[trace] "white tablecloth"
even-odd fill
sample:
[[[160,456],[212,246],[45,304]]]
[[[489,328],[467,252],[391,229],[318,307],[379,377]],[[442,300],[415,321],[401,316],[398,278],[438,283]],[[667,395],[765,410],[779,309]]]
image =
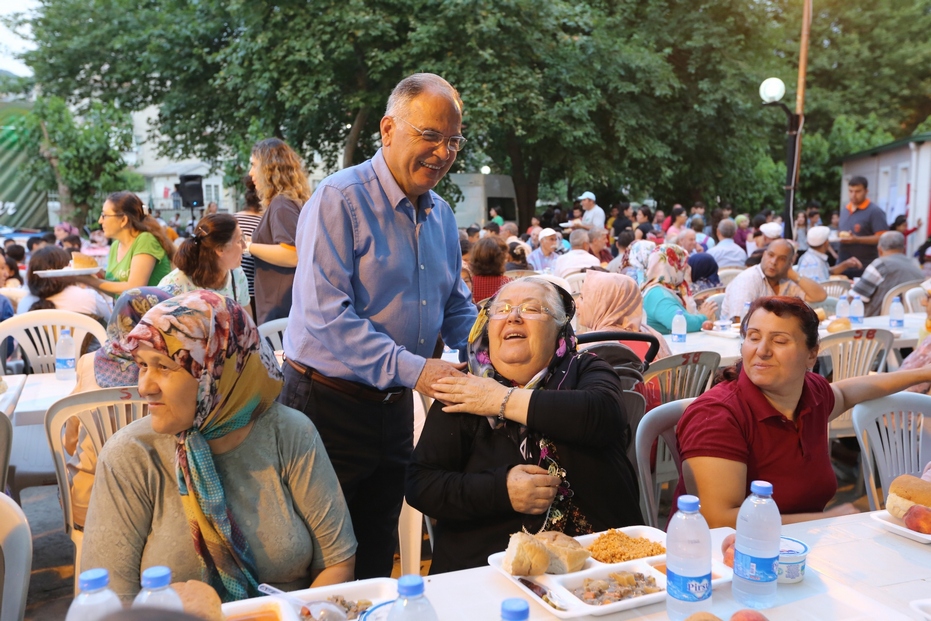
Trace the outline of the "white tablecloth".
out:
[[[55,373],[41,373],[26,376],[25,385],[14,410],[13,421],[14,425],[23,425],[44,424],[46,412],[50,406],[73,391],[76,385],[76,380],[65,381],[56,379]]]
[[[26,381],[26,375],[10,375],[3,378],[7,385],[7,390],[2,394],[0,394],[0,411],[7,416],[12,418],[14,413],[15,407],[19,400]]]
[[[700,351],[714,351],[721,355],[721,366],[729,366],[735,364],[740,356],[740,339],[727,337],[701,332],[694,332],[687,335],[685,343],[674,343],[669,335],[664,337],[673,354],[682,354]],[[893,344],[894,348],[915,347],[918,341],[919,330],[924,324],[926,317],[926,313],[907,313],[905,317],[905,324],[904,328],[892,330],[902,330],[902,335],[896,337]],[[889,329],[889,315],[864,318],[864,327]],[[822,338],[826,335],[827,331],[822,331]],[[890,363],[895,366],[894,362],[890,357]]]

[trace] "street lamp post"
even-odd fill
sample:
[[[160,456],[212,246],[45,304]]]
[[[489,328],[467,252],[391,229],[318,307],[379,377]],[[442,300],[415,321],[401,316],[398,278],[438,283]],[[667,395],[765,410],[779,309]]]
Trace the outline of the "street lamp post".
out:
[[[784,229],[784,237],[791,240],[794,224],[794,207],[795,193],[798,176],[799,148],[799,133],[802,115],[793,113],[787,106],[780,101],[785,93],[785,84],[778,78],[768,78],[760,85],[760,95],[764,106],[778,106],[787,114],[786,163],[787,170],[785,186],[785,199],[783,215]]]

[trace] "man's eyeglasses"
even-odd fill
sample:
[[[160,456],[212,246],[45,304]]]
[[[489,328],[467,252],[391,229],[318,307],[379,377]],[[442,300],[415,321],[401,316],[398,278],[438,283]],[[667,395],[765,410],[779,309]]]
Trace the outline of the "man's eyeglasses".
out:
[[[416,131],[424,141],[433,146],[438,146],[445,141],[449,150],[455,152],[460,151],[468,140],[460,135],[456,135],[448,137],[438,132],[431,130],[422,130],[401,117],[393,116],[394,119],[403,121]]]
[[[488,306],[488,313],[492,319],[505,319],[509,317],[512,311],[516,309],[518,312],[518,316],[527,319],[543,319],[547,316],[553,316],[551,310],[540,303],[535,301],[530,301],[517,305],[513,305],[506,302],[496,302]]]

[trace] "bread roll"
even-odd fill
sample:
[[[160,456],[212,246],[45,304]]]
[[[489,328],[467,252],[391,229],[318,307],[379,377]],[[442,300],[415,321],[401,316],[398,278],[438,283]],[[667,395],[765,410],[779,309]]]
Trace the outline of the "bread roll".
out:
[[[886,510],[895,517],[902,519],[909,508],[916,504],[931,508],[931,483],[914,476],[905,474],[898,477],[891,483],[886,502]]]
[[[685,621],[722,621],[722,619],[711,613],[702,611],[691,614]]]
[[[519,532],[511,535],[508,546],[502,564],[503,568],[512,575],[540,575],[546,572],[549,565],[550,559],[546,546],[540,541],[527,533]]]
[[[535,538],[543,542],[549,555],[549,562],[546,573],[553,574],[563,574],[578,571],[583,568],[585,561],[592,555],[589,551],[581,546],[579,542],[573,538],[558,531],[546,531],[536,535]]]
[[[829,323],[826,330],[830,333],[833,333],[852,329],[852,325],[849,318],[837,318]]]
[[[93,258],[80,252],[72,251],[72,267],[76,269],[91,268],[99,267],[97,261]]]
[[[182,601],[186,613],[208,621],[225,621],[225,616],[222,610],[222,603],[218,595],[213,587],[201,581],[195,580],[190,580],[186,582],[175,582],[170,585],[178,594]]]

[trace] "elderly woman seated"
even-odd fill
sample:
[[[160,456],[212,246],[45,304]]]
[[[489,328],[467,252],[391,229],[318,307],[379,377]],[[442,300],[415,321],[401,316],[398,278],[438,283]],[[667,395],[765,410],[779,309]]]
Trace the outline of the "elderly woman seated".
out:
[[[850,503],[824,510],[838,488],[828,449],[828,423],[858,403],[892,394],[919,382],[931,380],[931,367],[851,378],[831,384],[811,370],[818,356],[818,317],[804,301],[793,297],[767,297],[754,300],[741,326],[741,362],[725,371],[715,386],[692,402],[678,424],[676,430],[683,471],[675,495],[690,493],[700,497],[702,513],[711,527],[735,527],[738,511],[755,479],[773,483],[773,495],[784,524],[857,512]]]
[[[574,334],[569,322],[575,310],[570,294],[545,280],[530,276],[505,285],[480,313],[469,339],[469,376],[444,378],[434,385],[439,398],[431,410],[408,470],[406,492],[408,503],[437,520],[431,573],[436,573],[484,565],[489,554],[506,549],[511,532],[557,530],[573,536],[642,522],[634,470],[625,453],[629,429],[626,414],[620,406],[619,379],[610,366],[594,355],[577,352]]]
[[[673,321],[678,311],[682,311],[686,321],[687,332],[696,332],[709,325],[717,318],[717,303],[707,301],[698,310],[692,297],[689,285],[690,281],[689,253],[680,246],[673,244],[663,244],[655,248],[649,257],[646,275],[647,280],[642,288],[643,306],[648,318],[648,325],[661,334],[671,334]]]
[[[225,602],[258,595],[257,584],[267,582],[289,590],[352,580],[356,545],[346,504],[327,454],[312,423],[303,414],[275,403],[283,383],[274,355],[240,305],[211,291],[196,291],[160,303],[148,311],[121,346],[139,365],[139,392],[148,402],[150,415],[123,428],[106,443],[100,455],[85,530],[82,566],[108,568],[112,587],[126,602],[138,592],[141,569],[157,564],[171,567],[175,580],[199,579],[213,586]]]

